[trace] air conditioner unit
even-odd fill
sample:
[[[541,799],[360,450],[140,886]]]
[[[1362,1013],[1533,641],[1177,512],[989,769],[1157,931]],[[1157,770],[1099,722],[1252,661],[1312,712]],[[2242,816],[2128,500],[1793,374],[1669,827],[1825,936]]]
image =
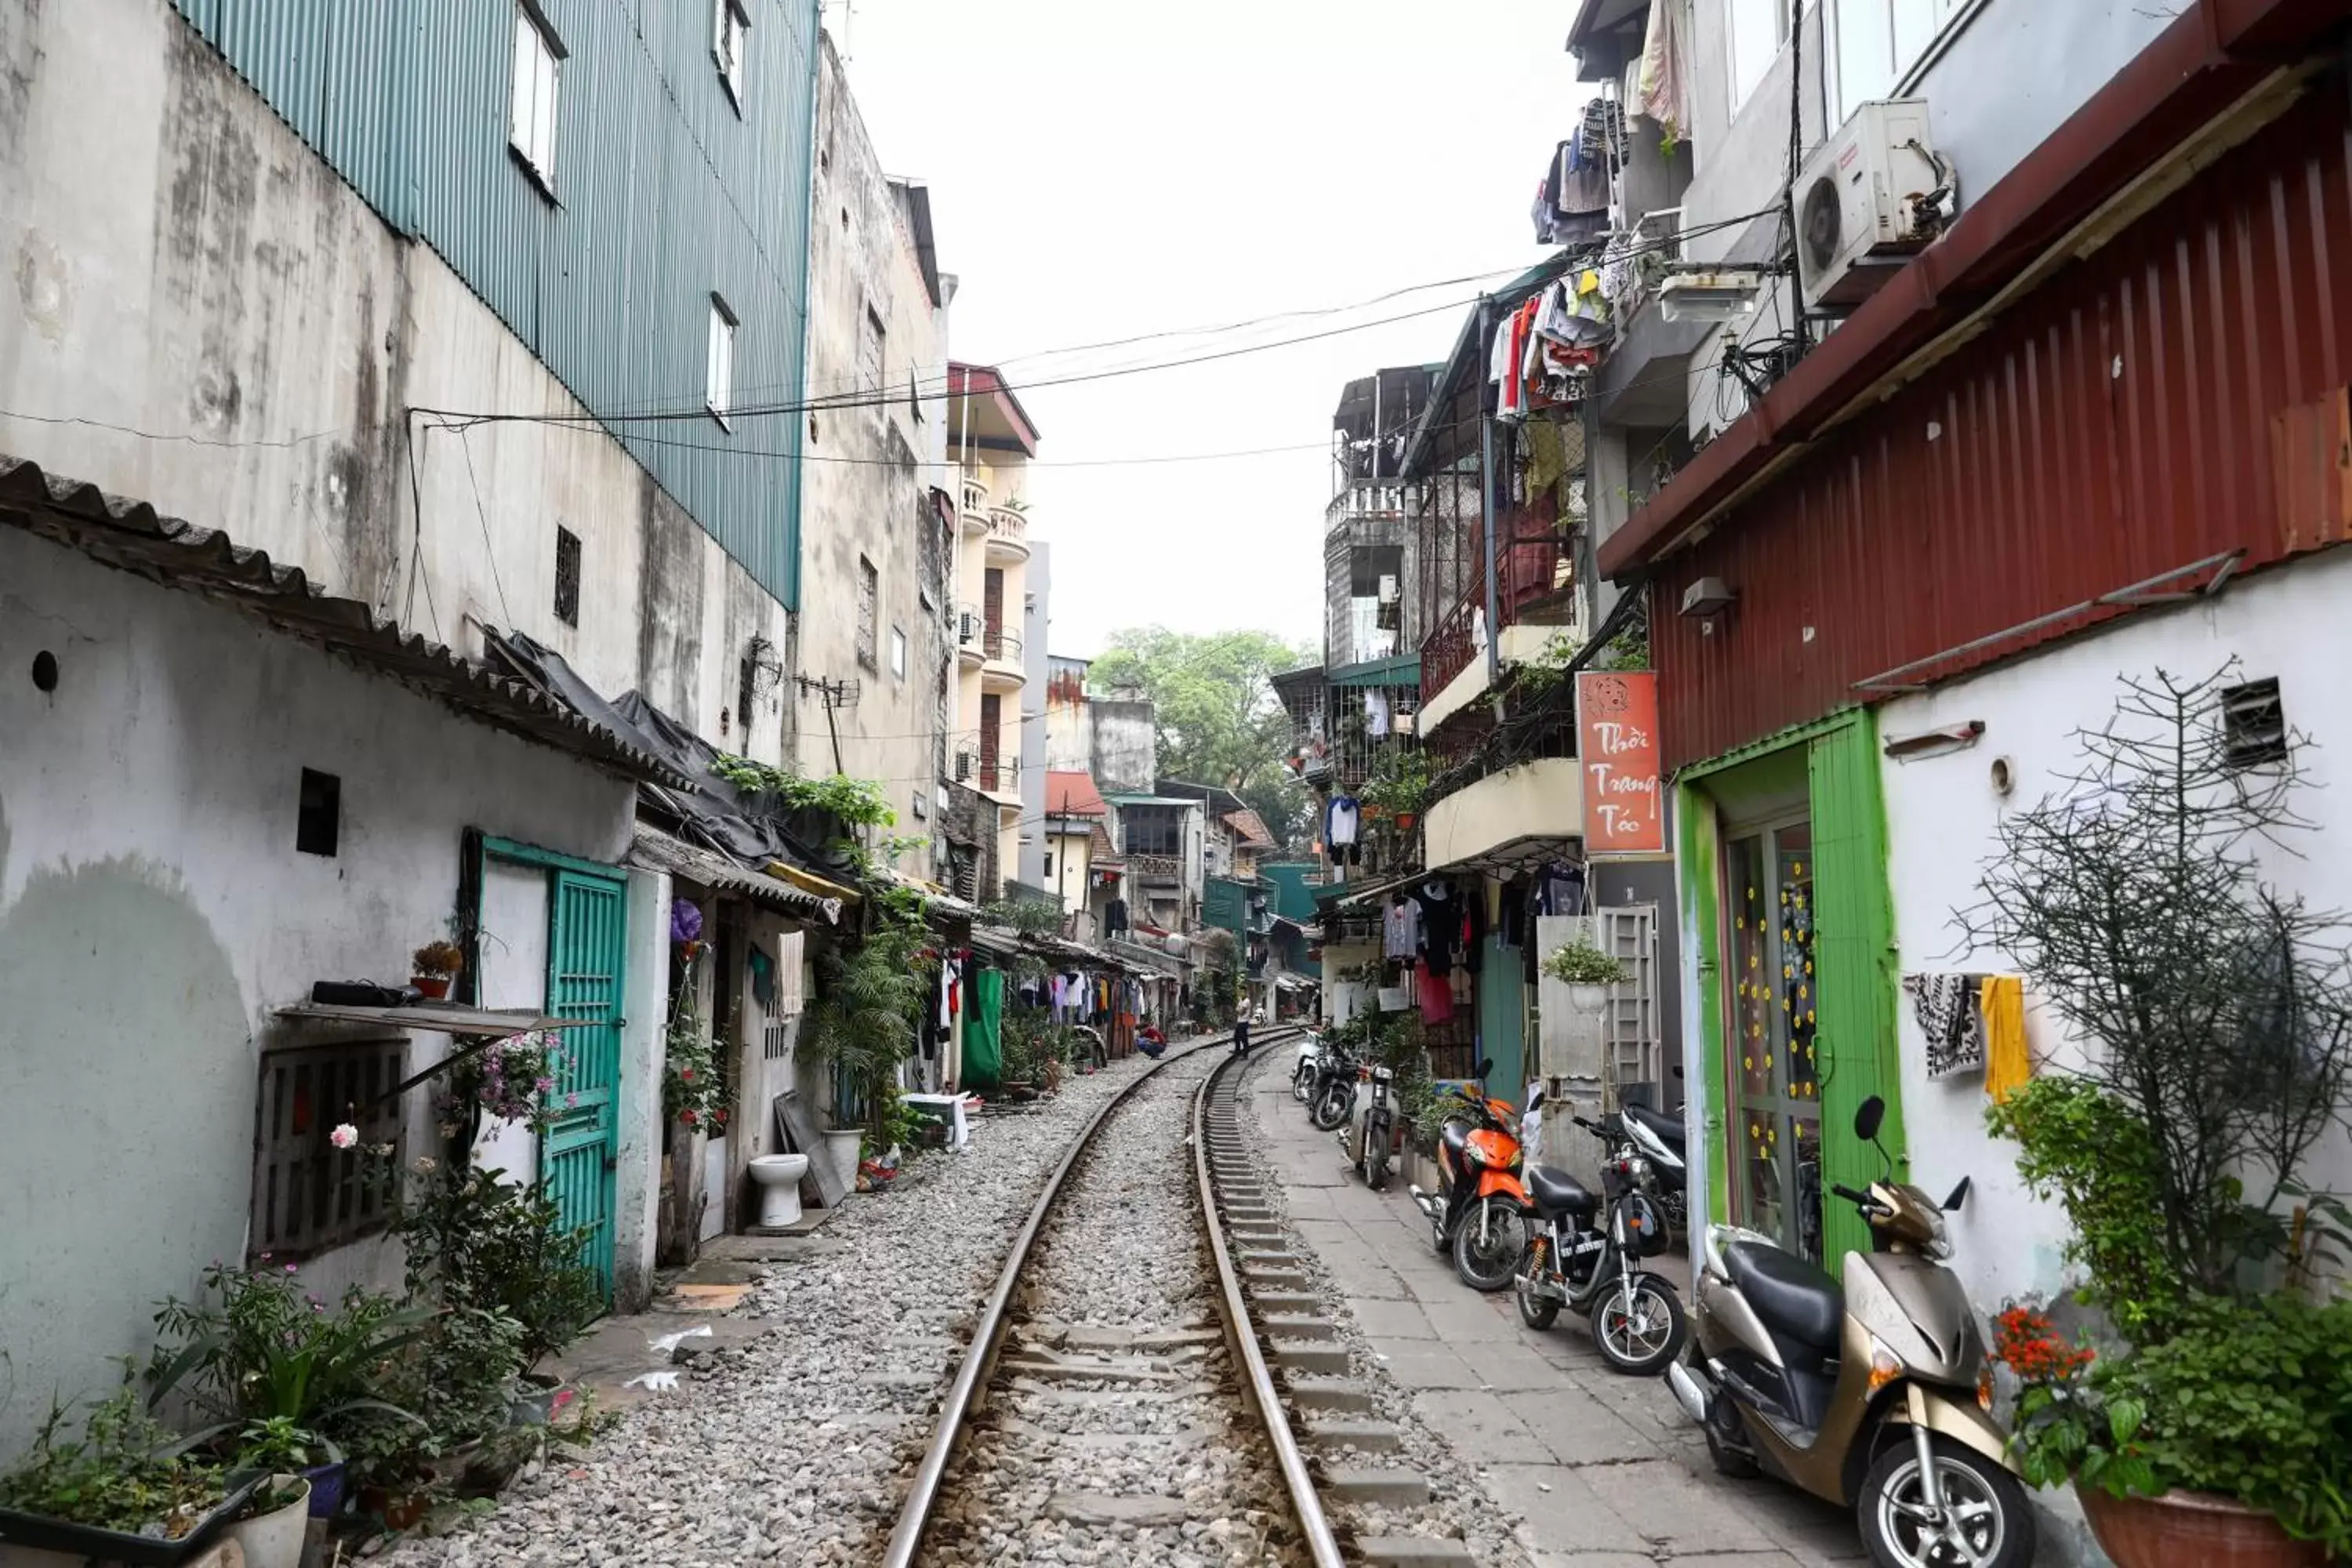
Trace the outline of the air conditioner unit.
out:
[[[1848,310],[1870,297],[1908,258],[1940,232],[1938,214],[1919,200],[1945,186],[1944,166],[1931,150],[1927,100],[1911,99],[1864,103],[1808,161],[1796,184],[1799,272],[1804,303],[1810,309]]]
[[[1654,255],[1668,264],[1683,261],[1682,237],[1684,209],[1680,206],[1645,212],[1633,224],[1634,242],[1641,251]]]

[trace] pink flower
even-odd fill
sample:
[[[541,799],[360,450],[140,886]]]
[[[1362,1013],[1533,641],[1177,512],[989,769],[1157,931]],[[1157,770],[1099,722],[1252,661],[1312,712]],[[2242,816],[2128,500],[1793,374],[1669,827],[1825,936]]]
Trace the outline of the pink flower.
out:
[[[299,1267],[295,1264],[290,1263],[285,1266],[285,1272],[289,1276],[297,1273]]]
[[[330,1134],[331,1142],[337,1149],[349,1149],[358,1142],[359,1133],[352,1123],[343,1123],[336,1126]]]
[[[551,1091],[555,1086],[555,1079],[551,1077],[541,1077],[536,1081],[536,1088],[541,1092]]]

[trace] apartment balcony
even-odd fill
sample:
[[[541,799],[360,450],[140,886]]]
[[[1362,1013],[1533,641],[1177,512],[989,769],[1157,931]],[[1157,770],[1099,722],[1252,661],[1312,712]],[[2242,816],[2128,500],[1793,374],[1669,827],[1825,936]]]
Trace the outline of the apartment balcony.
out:
[[[991,495],[990,486],[982,480],[968,477],[962,481],[961,516],[962,531],[968,537],[980,538],[987,534]]]
[[[1539,758],[1486,776],[1433,804],[1424,816],[1425,863],[1432,868],[1476,868],[1499,877],[1568,855],[1570,844],[1580,844],[1584,833],[1582,770],[1574,757]]]
[[[1182,886],[1183,868],[1181,858],[1177,856],[1131,852],[1127,856],[1129,876],[1139,885]]]
[[[991,565],[1016,564],[1029,559],[1030,551],[1026,537],[1027,521],[1023,512],[1003,507],[990,507],[987,512],[986,561]]]
[[[960,668],[966,669],[981,669],[985,660],[986,622],[981,607],[971,604],[961,604],[956,606],[955,624]]]
[[[995,801],[1001,806],[1018,806],[1022,766],[1017,756],[990,755],[979,749],[973,738],[967,734],[950,757],[955,783],[966,784]]]
[[[984,692],[1002,693],[1018,691],[1025,683],[1026,676],[1022,641],[1018,637],[1003,629],[983,627],[981,638],[982,662],[981,666],[982,688]]]

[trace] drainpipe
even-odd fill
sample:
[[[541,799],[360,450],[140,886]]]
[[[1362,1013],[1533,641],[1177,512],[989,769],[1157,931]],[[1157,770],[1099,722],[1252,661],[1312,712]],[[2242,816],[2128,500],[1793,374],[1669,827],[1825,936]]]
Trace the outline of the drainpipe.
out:
[[[1489,691],[1499,687],[1497,555],[1494,491],[1495,424],[1483,374],[1480,382],[1481,512],[1485,574],[1486,659]],[[1479,316],[1478,351],[1490,354],[1494,324],[1492,297],[1481,296]],[[1479,362],[1474,353],[1474,366]]]

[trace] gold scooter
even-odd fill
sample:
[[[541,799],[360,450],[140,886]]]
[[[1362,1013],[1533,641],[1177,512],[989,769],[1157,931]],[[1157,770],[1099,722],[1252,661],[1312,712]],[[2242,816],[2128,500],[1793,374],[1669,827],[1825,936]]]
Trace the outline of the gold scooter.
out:
[[[1860,1210],[1874,1233],[1874,1252],[1846,1255],[1843,1282],[1761,1234],[1727,1226],[1710,1226],[1697,1287],[1691,1359],[1665,1371],[1675,1398],[1703,1426],[1716,1467],[1729,1476],[1753,1475],[1759,1468],[1816,1496],[1854,1509],[1864,1542],[1880,1568],[2016,1568],[2032,1560],[2036,1525],[2000,1426],[1990,1417],[1992,1379],[1974,1313],[1958,1278],[1942,1264],[1952,1253],[1942,1215],[1960,1209],[1971,1185],[1965,1178],[1941,1205],[1916,1186],[1893,1181],[1893,1163],[1879,1145],[1886,1173],[1866,1192],[1834,1184],[1831,1190]],[[1856,1135],[1875,1145],[1885,1106],[1873,1096],[1856,1112]]]

